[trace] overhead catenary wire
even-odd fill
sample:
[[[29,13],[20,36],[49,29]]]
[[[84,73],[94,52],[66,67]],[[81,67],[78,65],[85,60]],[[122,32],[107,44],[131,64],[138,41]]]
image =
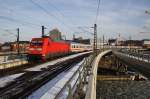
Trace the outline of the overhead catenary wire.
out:
[[[41,26],[41,25],[27,21],[23,20],[14,19],[12,15],[6,16],[1,15],[0,18],[3,19],[13,22],[20,23],[23,25],[27,25],[25,26],[29,25],[28,26],[30,25],[32,27],[37,27]],[[13,15],[15,13],[14,9],[11,7],[12,8],[7,7],[3,7],[6,9],[10,12],[12,13],[13,11]],[[29,14],[28,16],[24,14],[23,17],[29,18],[31,18],[31,16],[29,17]],[[16,15],[22,15],[22,13],[18,13],[20,14],[16,13]]]
[[[14,11],[14,9],[13,8],[9,8],[7,7],[8,11],[10,11],[13,12],[13,15],[15,13],[16,15],[22,15],[23,17],[28,19],[30,18],[30,19],[34,19],[35,20],[35,17],[32,16],[31,15],[28,15],[24,13],[20,13],[20,12],[18,13],[18,12]],[[33,24],[38,26],[42,26],[39,24],[39,20],[37,20],[38,21],[38,23],[32,23]],[[25,21],[29,23],[28,21]],[[31,23],[31,22],[30,22]]]
[[[47,2],[50,6],[51,4],[51,8],[52,7],[58,11],[60,15],[64,18],[65,16],[57,7],[48,0],[47,1]]]
[[[33,4],[39,8],[44,12],[51,17],[55,17],[57,20],[57,17],[50,13],[43,7],[39,4],[33,0],[30,0],[32,4]]]
[[[47,0],[48,4],[52,6],[50,7],[52,7],[57,10],[58,13],[65,19],[66,19],[66,16],[61,12],[63,11],[59,11],[61,10],[49,1],[51,0]],[[67,21],[71,21],[71,23],[75,26],[74,22],[73,22],[70,20]]]
[[[82,28],[83,27],[78,27],[78,29],[82,30],[82,31],[90,34],[93,35],[93,33]]]
[[[11,35],[16,36],[18,36],[9,30],[7,29],[5,30],[3,31],[5,31]]]
[[[19,23],[26,26],[30,26],[29,25],[35,28],[36,26],[36,28],[40,26],[39,25],[29,22],[16,19],[5,16],[0,16],[0,19],[8,20],[9,21]]]
[[[96,12],[95,22],[94,23],[96,24],[98,20],[99,12],[100,8],[100,4],[101,0],[98,0],[98,4]]]
[[[16,31],[16,29],[6,29],[0,28],[0,30],[6,32],[1,34],[1,35],[4,39],[6,36],[6,39],[9,35],[10,38],[8,39],[7,40],[7,41],[11,39],[11,42],[13,40],[17,40],[13,38],[15,37],[16,39],[17,35],[17,34],[11,31]],[[10,37],[11,35],[12,37]]]
[[[39,8],[44,12],[50,17],[52,17],[58,22],[64,25],[67,29],[71,30],[71,27],[66,24],[56,16],[52,14],[43,7],[37,2],[33,1],[35,0],[30,0],[32,4],[33,4]]]

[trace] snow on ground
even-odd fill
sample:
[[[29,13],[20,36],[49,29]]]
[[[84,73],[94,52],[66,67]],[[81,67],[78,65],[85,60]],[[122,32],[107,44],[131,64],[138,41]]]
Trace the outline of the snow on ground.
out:
[[[44,94],[51,88],[63,77],[64,77],[65,73],[66,72],[62,72],[61,74],[55,77],[55,78],[44,85],[39,89],[35,91],[35,92],[30,95],[29,95],[28,99],[40,99],[40,97]]]
[[[83,55],[91,52],[82,52],[84,53],[80,53],[68,56],[62,58],[56,59],[56,60],[45,63],[38,66],[26,69],[24,70],[29,71],[41,71],[41,68],[46,68],[50,65],[53,65],[59,62],[62,62],[71,58],[72,58]]]
[[[24,74],[25,73],[19,73],[17,74],[12,75],[8,76],[7,76],[0,78],[0,88],[5,86],[9,83],[13,81],[17,78]]]
[[[61,89],[65,84],[72,76],[74,73],[80,66],[83,62],[83,59],[82,61],[69,70],[67,71],[65,71],[61,73],[52,80],[47,83],[40,88],[28,97],[28,99],[54,99],[56,95]],[[74,81],[79,77],[75,77],[71,83],[71,85],[76,82]],[[63,93],[63,94],[67,94],[67,91],[66,91],[64,92]]]

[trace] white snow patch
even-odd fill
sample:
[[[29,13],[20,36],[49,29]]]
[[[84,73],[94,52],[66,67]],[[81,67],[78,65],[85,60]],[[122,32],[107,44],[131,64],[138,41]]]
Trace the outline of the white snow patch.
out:
[[[57,76],[52,80],[47,83],[40,88],[30,95],[29,94],[28,99],[40,99],[40,97],[42,97],[45,93],[45,95],[49,93],[48,90],[49,92],[49,88],[50,89],[62,78],[63,78],[66,73],[64,72],[63,72]],[[48,97],[50,98],[46,98],[44,99],[49,99],[55,96],[52,95],[50,96]],[[54,92],[56,91],[54,90],[53,90]]]
[[[83,59],[79,64],[76,65],[66,73],[67,74],[52,87],[54,88],[49,89],[49,91],[44,94],[41,98],[42,99],[46,99],[51,96],[56,96],[65,85],[73,75],[81,65],[83,63]],[[62,96],[62,97],[60,98],[65,99],[68,93],[67,87],[63,92],[62,94],[61,92]],[[78,75],[76,75],[70,83],[72,87],[78,78]],[[54,97],[55,98],[50,98],[52,99],[56,98]]]
[[[47,83],[33,93],[29,96],[28,97],[27,99],[54,99],[56,95],[66,83],[72,76],[74,73],[79,67],[83,62],[83,59],[82,61],[70,69],[71,70],[65,71],[61,73],[52,80]],[[63,93],[63,94],[62,98],[65,99],[65,97],[66,97],[68,93],[68,89],[66,89]],[[71,85],[73,85],[78,77],[77,75],[75,78],[74,77],[71,83]]]
[[[4,77],[0,78],[0,87],[4,87],[5,86],[9,83],[13,81],[15,81],[13,80],[19,77],[25,73],[18,73],[20,74],[16,74]]]

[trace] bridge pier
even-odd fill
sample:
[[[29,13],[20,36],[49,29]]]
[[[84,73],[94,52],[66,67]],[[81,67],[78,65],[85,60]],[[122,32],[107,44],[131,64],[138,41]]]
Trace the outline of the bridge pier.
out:
[[[127,72],[127,65],[125,64],[119,59],[115,56],[115,62],[116,60],[115,64],[116,62],[115,66],[117,66],[117,72],[123,73]]]

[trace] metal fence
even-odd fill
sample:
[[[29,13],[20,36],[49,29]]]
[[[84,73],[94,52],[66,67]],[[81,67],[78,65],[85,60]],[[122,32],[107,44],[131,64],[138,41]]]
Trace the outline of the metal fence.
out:
[[[131,58],[137,59],[137,60],[150,63],[150,54],[145,54],[144,52],[132,51],[128,50],[130,51],[119,51],[126,56],[130,57]]]
[[[83,63],[79,66],[79,67],[73,74],[67,82],[63,87],[57,94],[55,97],[55,99],[59,99],[61,98],[66,99],[64,98],[71,99],[96,99],[96,90],[97,74],[97,70],[100,59],[101,61],[102,56],[103,56],[108,53],[112,52],[112,50],[109,50],[105,51],[101,53],[100,52],[98,56],[92,55],[84,59]],[[66,93],[67,93],[65,97],[61,94]]]
[[[90,74],[91,68],[91,64],[94,58],[93,59],[93,55],[90,56],[84,59],[83,63],[79,66],[79,67],[73,74],[67,82],[59,92],[56,96],[55,99],[60,99],[58,98],[62,97],[62,94],[67,91],[67,93],[66,98],[69,99],[78,99],[85,96],[86,90],[87,85],[89,76]]]

